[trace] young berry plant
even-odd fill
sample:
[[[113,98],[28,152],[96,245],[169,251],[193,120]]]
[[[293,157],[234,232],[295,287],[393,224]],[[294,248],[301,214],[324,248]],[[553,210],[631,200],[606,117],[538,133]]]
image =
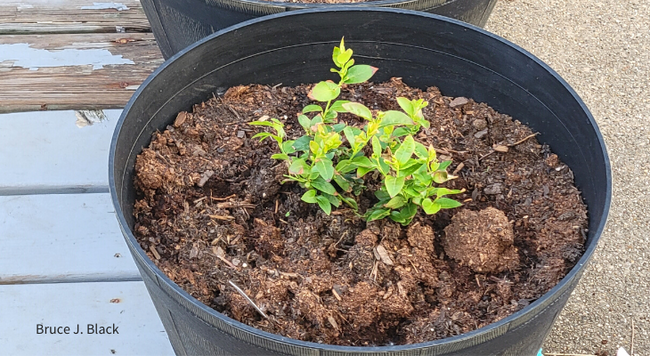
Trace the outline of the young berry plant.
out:
[[[276,119],[253,121],[251,125],[270,127],[275,133],[261,132],[252,137],[262,140],[270,137],[277,142],[280,151],[270,158],[287,161],[288,168],[287,181],[294,181],[307,190],[301,197],[304,202],[317,204],[329,216],[333,207],[339,208],[344,203],[358,213],[357,197],[365,190],[364,177],[370,173],[381,178],[381,188],[373,193],[379,201],[362,214],[367,221],[377,220],[387,217],[403,225],[409,225],[420,207],[427,214],[436,214],[439,210],[460,207],[460,203],[445,196],[464,192],[437,186],[455,177],[445,171],[452,161],[438,162],[435,149],[416,141],[414,137],[422,127],[429,128],[429,123],[424,117],[422,111],[429,103],[421,99],[412,100],[402,97],[395,98],[401,110],[374,111],[360,103],[337,99],[344,85],[367,82],[378,69],[367,65],[355,65],[351,49],[346,49],[342,38],[339,46],[334,48],[332,58],[336,67],[330,70],[340,76],[339,82],[323,81],[315,85],[307,95],[318,104],[307,105],[297,118],[306,134],[295,140],[285,140],[286,136],[283,123]],[[361,128],[338,120],[339,113],[348,113],[363,119],[366,124]]]

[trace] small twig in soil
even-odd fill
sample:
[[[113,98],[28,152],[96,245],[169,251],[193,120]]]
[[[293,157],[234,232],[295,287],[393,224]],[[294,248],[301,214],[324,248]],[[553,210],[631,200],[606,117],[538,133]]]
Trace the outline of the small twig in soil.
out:
[[[211,218],[218,220],[226,221],[230,221],[236,219],[232,216],[228,215],[207,215]]]
[[[197,204],[202,201],[208,198],[206,197],[208,196],[204,196],[204,197],[197,199],[192,202],[195,204]]]
[[[534,137],[540,133],[535,133],[530,135],[529,135],[522,139],[512,144],[507,145],[508,147],[512,147],[520,144],[533,137]]]
[[[338,246],[338,245],[348,233],[347,230],[345,231],[341,234],[341,236],[337,242],[336,242],[334,246]]]
[[[375,260],[373,268],[371,272],[370,277],[374,280],[372,281],[376,281],[378,269],[377,270],[379,262]]]
[[[279,205],[279,200],[276,199],[275,202],[275,208],[274,213],[276,214],[278,213]]]
[[[291,278],[299,278],[297,277],[303,278],[303,276],[297,273],[284,272],[280,272],[279,271],[280,275],[285,276]]]
[[[334,329],[338,330],[339,328],[339,327],[335,319],[334,319],[331,315],[327,317],[329,322],[334,328]]]
[[[435,153],[446,155],[450,155],[450,152],[445,149],[439,148],[435,148],[433,149],[437,152]]]
[[[414,269],[415,273],[418,273],[419,275],[419,272],[417,268],[411,260],[410,259],[408,260],[410,264],[411,264]]]
[[[223,201],[228,200],[232,198],[236,197],[236,194],[232,194],[232,195],[225,197],[221,198],[217,197],[214,197],[210,196],[210,199],[214,201]]]
[[[478,286],[480,288],[482,287],[477,274],[476,276],[475,274],[475,279]]]
[[[251,300],[242,289],[239,288],[235,283],[230,280],[229,279],[229,284],[243,297],[261,314],[264,318],[268,319],[269,317]]]
[[[156,250],[155,246],[152,245],[151,244],[149,249],[156,259],[156,260],[160,260],[161,258],[161,257],[157,250]]]
[[[479,158],[478,160],[480,161],[490,155],[494,153],[495,152],[493,149],[492,151],[480,157]]]
[[[229,110],[230,111],[235,115],[238,121],[242,121],[242,119],[240,115],[229,105],[225,105]]]
[[[231,268],[236,270],[236,266],[235,266],[229,261],[225,258],[225,253],[221,247],[213,247],[212,250],[216,257],[218,258]]]
[[[229,202],[217,203],[216,206],[218,209],[241,208],[239,207],[248,208],[254,208],[255,206],[256,205],[243,201],[245,202]]]
[[[454,175],[455,176],[463,167],[464,169],[464,164],[465,163],[461,162],[452,173],[452,175]]]
[[[157,151],[155,151],[155,156],[161,159],[162,160],[166,163],[170,165],[171,165],[171,162],[165,157]]]
[[[342,298],[341,297],[335,289],[336,288],[332,288],[332,293],[334,296],[338,301],[342,301]]]

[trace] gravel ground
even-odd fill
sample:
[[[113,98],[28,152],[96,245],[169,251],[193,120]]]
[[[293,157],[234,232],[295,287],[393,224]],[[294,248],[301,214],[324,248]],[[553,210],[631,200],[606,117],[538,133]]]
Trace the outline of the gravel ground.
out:
[[[545,353],[616,355],[616,350],[621,346],[638,356],[650,355],[650,193],[650,181],[648,172],[650,168],[650,130],[647,126],[650,110],[650,0],[499,0],[491,16],[486,28],[531,52],[555,70],[576,90],[593,114],[605,139],[612,164],[614,182],[612,203],[606,228],[592,261],[544,345]]]

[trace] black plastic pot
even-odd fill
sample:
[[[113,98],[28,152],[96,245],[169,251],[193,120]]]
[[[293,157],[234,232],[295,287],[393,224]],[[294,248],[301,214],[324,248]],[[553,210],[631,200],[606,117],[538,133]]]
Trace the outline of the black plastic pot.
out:
[[[167,61],[141,85],[123,112],[113,137],[110,153],[110,188],[118,219],[126,240],[177,354],[182,355],[230,354],[237,355],[349,355],[364,354],[399,355],[535,355],[578,281],[594,251],[605,223],[611,197],[611,175],[607,153],[600,133],[593,118],[579,97],[553,70],[527,52],[499,37],[459,21],[419,12],[391,9],[356,9],[332,7],[289,12],[249,21],[232,27],[202,40]],[[233,320],[203,305],[172,282],[148,259],[132,234],[134,220],[132,216],[135,194],[132,182],[135,158],[149,142],[152,132],[163,129],[174,120],[176,114],[234,85],[252,83],[292,85],[315,82],[330,76],[331,51],[343,36],[359,62],[380,68],[373,80],[380,81],[398,75],[408,84],[422,88],[436,84],[445,95],[471,97],[528,124],[574,172],[576,184],[581,189],[589,210],[589,229],[585,254],[565,278],[552,290],[522,310],[500,321],[472,332],[442,340],[405,346],[353,347],[333,346],[299,341],[263,332]]]
[[[189,45],[217,31],[244,21],[271,14],[300,9],[332,7],[332,4],[314,4],[277,0],[273,1],[255,0],[140,0],[160,49],[165,59],[180,51]],[[355,3],[346,5],[354,8],[365,7],[387,7],[429,12],[461,20],[479,26],[484,26],[495,5],[497,0],[378,0],[369,2]]]

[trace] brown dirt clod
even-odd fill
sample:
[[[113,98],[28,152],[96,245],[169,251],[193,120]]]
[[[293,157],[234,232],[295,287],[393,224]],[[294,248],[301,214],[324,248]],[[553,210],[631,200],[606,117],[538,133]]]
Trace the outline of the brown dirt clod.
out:
[[[445,252],[448,256],[467,266],[475,272],[482,273],[497,273],[507,270],[514,270],[519,264],[519,258],[516,247],[513,246],[514,240],[513,228],[506,215],[500,210],[488,207],[478,212],[464,209],[453,216],[451,223],[444,230],[443,244]]]

